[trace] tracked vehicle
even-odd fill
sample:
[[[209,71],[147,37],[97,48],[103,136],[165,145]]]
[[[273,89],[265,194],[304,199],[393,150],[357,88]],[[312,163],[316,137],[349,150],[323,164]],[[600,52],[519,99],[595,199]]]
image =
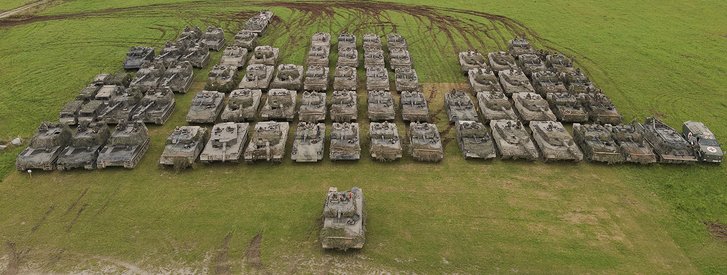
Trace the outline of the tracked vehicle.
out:
[[[292,121],[295,115],[296,100],[297,92],[293,90],[279,89],[271,89],[268,93],[267,99],[260,112],[261,119],[268,120],[273,120]]]
[[[281,162],[285,153],[286,144],[289,128],[288,122],[282,122],[269,121],[265,122],[259,122],[255,125],[250,142],[244,153],[244,160],[249,163],[260,160],[265,160],[269,162]]]
[[[187,93],[191,86],[193,78],[193,66],[188,62],[176,62],[171,64],[169,68],[165,71],[160,82],[159,86],[160,88],[167,87],[174,92],[183,94]],[[153,90],[147,90],[148,92]]]
[[[220,51],[224,46],[226,42],[224,35],[224,32],[222,28],[215,27],[213,26],[209,26],[201,38],[200,43],[209,48],[209,50],[216,51]]]
[[[496,157],[496,151],[493,139],[485,125],[479,122],[473,121],[465,121],[461,120],[456,123],[456,130],[458,143],[461,151],[465,159],[492,159]]]
[[[415,160],[427,162],[438,162],[442,160],[444,156],[442,143],[441,142],[441,138],[436,125],[429,123],[425,123],[411,122],[409,127],[408,134],[410,141],[410,153]]]
[[[233,45],[241,47],[247,49],[248,51],[252,51],[257,45],[257,41],[258,35],[255,33],[251,31],[247,30],[241,30],[235,35],[235,39]]]
[[[329,156],[332,161],[344,160],[356,160],[360,159],[360,153],[361,151],[359,135],[359,127],[358,123],[346,123],[348,122],[340,123],[334,122],[332,126],[330,145],[330,152]]]
[[[227,104],[222,113],[221,118],[222,121],[231,122],[237,122],[252,121],[255,119],[256,113],[259,107],[262,94],[262,91],[258,89],[238,89],[231,92],[228,98]]]
[[[85,122],[88,123],[92,122],[97,121],[99,115],[103,108],[105,108],[109,101],[101,100],[95,100],[95,99],[87,102],[82,105],[80,110],[79,110],[77,119],[77,123],[81,123]]]
[[[102,121],[108,124],[116,124],[129,119],[136,108],[142,97],[141,93],[134,89],[127,89],[120,94],[111,98],[101,109],[96,120]]]
[[[243,29],[254,33],[259,36],[263,34],[273,17],[273,13],[270,11],[261,11],[259,14],[252,17],[247,20],[245,24]]]
[[[209,64],[210,56],[209,48],[201,43],[198,43],[186,49],[183,54],[178,60],[184,62],[189,62],[193,67],[198,68],[204,68]]]
[[[138,121],[136,122],[124,122],[117,124],[115,129],[108,140],[106,144],[101,150],[97,159],[97,168],[101,169],[112,166],[121,166],[128,169],[132,169],[136,166],[148,149],[150,141],[147,129],[143,122]]]
[[[308,67],[315,65],[319,66],[328,67],[330,62],[329,57],[330,51],[329,47],[322,46],[318,45],[312,45],[308,53],[307,60]]]
[[[516,70],[509,70],[505,71],[498,72],[498,77],[501,85],[506,95],[511,96],[516,93],[533,93],[535,92],[534,88],[527,77],[522,71]]]
[[[356,68],[352,67],[342,66],[337,66],[334,75],[333,90],[348,90],[357,91],[357,73]]]
[[[320,66],[309,66],[304,80],[303,85],[304,90],[313,91],[321,91],[325,92],[328,88],[328,82],[329,68]],[[355,82],[354,85],[355,88]]]
[[[407,122],[417,121],[428,122],[430,118],[429,117],[429,111],[428,104],[422,92],[411,92],[405,91],[401,93],[400,100],[402,119]]]
[[[492,135],[499,150],[502,159],[522,159],[534,161],[539,158],[540,154],[526,129],[520,121],[514,120],[490,120],[490,126],[492,130]]]
[[[261,64],[271,66],[275,66],[279,57],[279,48],[274,48],[267,45],[259,46],[254,48],[253,54],[249,62],[250,65],[257,64]]]
[[[324,203],[323,216],[323,226],[320,233],[320,239],[323,249],[335,249],[339,250],[360,249],[365,245],[366,217],[365,206],[363,191],[357,187],[353,187],[351,191],[339,192],[336,187],[330,187]]]
[[[159,62],[163,64],[174,62],[176,61],[184,55],[184,53],[191,43],[186,40],[181,40],[173,42],[167,42],[160,52],[158,56],[155,57],[154,61]]]
[[[131,88],[135,88],[141,90],[139,91],[146,92],[154,89],[159,85],[166,70],[165,64],[161,62],[156,61],[154,62],[150,62],[144,63],[137,73],[135,77],[129,85]],[[176,58],[174,61],[170,61],[170,64],[176,61]]]
[[[371,67],[366,68],[366,84],[368,90],[382,90],[389,91],[390,87],[389,81],[388,72],[385,67],[381,66]]]
[[[450,123],[454,123],[460,120],[473,121],[480,121],[474,104],[468,95],[464,91],[458,90],[453,90],[446,94],[445,95],[445,108],[447,112],[448,118]]]
[[[500,51],[501,52],[494,52],[488,53],[488,59],[490,67],[493,71],[497,72],[514,69],[518,68],[515,58],[508,53]]]
[[[351,48],[356,48],[356,37],[354,34],[346,33],[341,33],[338,37],[338,41],[337,39],[339,54],[342,49]]]
[[[166,140],[166,145],[158,163],[163,166],[172,166],[176,169],[184,169],[192,166],[199,156],[209,136],[209,132],[206,128],[198,126],[183,126],[179,127],[176,127]]]
[[[580,150],[570,134],[560,122],[548,121],[531,121],[529,126],[533,134],[533,138],[539,147],[545,161],[561,161],[568,160],[578,162],[583,160],[583,154]]]
[[[291,159],[296,162],[314,162],[321,161],[323,158],[325,137],[325,123],[305,122],[299,122],[296,131],[293,145],[291,153]]]
[[[128,70],[139,69],[144,62],[151,61],[154,59],[154,48],[148,47],[135,46],[130,48],[127,54],[126,58],[124,62],[124,69]]]
[[[216,65],[210,70],[207,82],[205,86],[205,90],[211,90],[218,91],[224,93],[230,92],[234,89],[237,84],[238,74],[237,67],[232,66],[220,65]]]
[[[338,55],[337,66],[348,66],[352,67],[357,68],[359,64],[358,53],[357,49],[355,47],[345,48],[340,48],[339,46]]]
[[[509,41],[508,48],[509,54],[516,57],[524,54],[535,54],[536,50],[532,47],[527,39],[523,37],[517,37]]]
[[[379,49],[369,49],[371,50],[367,50],[364,54],[364,67],[368,69],[370,67],[383,67],[385,66],[385,62],[384,51]]]
[[[390,69],[394,70],[402,68],[413,68],[413,62],[409,51],[405,49],[396,48],[394,49],[390,49],[390,55],[389,53],[390,63]]]
[[[560,93],[551,93],[547,94],[547,100],[551,109],[559,121],[564,122],[587,122],[589,119],[589,115],[585,109],[574,94],[564,92]]]
[[[185,27],[180,35],[179,34],[178,40],[187,40],[196,43],[200,40],[203,34],[199,27],[195,26],[185,26]]]
[[[655,155],[651,146],[644,138],[642,128],[637,121],[629,124],[611,126],[609,123],[604,126],[610,131],[612,137],[620,149],[626,162],[645,164],[655,163],[657,159],[656,155]]]
[[[335,122],[347,122],[356,121],[358,112],[357,103],[357,95],[355,91],[334,91],[333,93],[330,114],[331,119]]]
[[[550,71],[543,71],[539,72],[533,73],[532,78],[532,83],[535,90],[539,94],[544,97],[551,93],[564,93],[568,92],[568,91],[564,83],[560,80],[559,76],[555,73]]]
[[[17,156],[15,165],[17,170],[22,171],[40,169],[48,171],[56,169],[56,162],[63,149],[68,145],[71,140],[72,133],[70,129],[66,124],[56,123],[42,122],[32,138],[28,147],[26,148]]]
[[[246,72],[238,87],[240,89],[254,89],[267,90],[272,79],[274,70],[273,66],[269,66],[261,64],[253,64],[247,66]]]
[[[200,155],[200,159],[203,163],[216,162],[238,162],[242,156],[246,140],[247,142],[249,123],[242,123],[226,122],[224,123],[220,123],[213,126],[209,140]]]
[[[393,121],[395,118],[395,112],[394,101],[392,96],[390,92],[386,91],[368,91],[367,103],[368,109],[367,111],[369,120],[372,121]]]
[[[589,120],[592,122],[602,124],[609,124],[616,125],[621,123],[623,118],[618,112],[609,98],[602,93],[598,92],[596,93],[586,93],[578,94],[578,99],[589,114]]]
[[[682,133],[685,139],[690,143],[696,154],[700,162],[721,163],[724,155],[723,151],[715,136],[709,128],[707,128],[702,122],[688,121],[683,123],[683,131]]]
[[[415,69],[410,68],[399,68],[395,69],[395,77],[396,91],[400,93],[403,91],[420,91],[421,87],[419,83],[419,79]]]
[[[572,60],[566,56],[561,53],[553,53],[546,55],[545,60],[546,66],[553,69],[556,73],[561,74],[571,72],[575,70]]]
[[[499,83],[499,81],[497,77],[493,71],[487,68],[476,68],[478,69],[473,69],[468,72],[468,77],[470,85],[473,89],[475,93],[482,92],[503,92],[503,90]]]
[[[591,82],[588,77],[584,74],[578,69],[574,71],[565,72],[560,75],[567,88],[569,92],[573,94],[586,93],[593,90],[596,90],[595,86]]]
[[[625,158],[619,146],[613,138],[609,129],[610,125],[605,126],[597,124],[585,124],[573,123],[573,135],[576,142],[580,147],[585,156],[589,161],[598,162],[602,162],[610,164],[620,163],[625,161]]]
[[[375,34],[369,33],[363,35],[363,47],[365,52],[371,50],[371,49],[378,50],[382,50],[381,40],[379,36]]]
[[[129,87],[132,79],[132,75],[128,73],[122,72],[119,72],[111,74],[100,74],[95,77],[93,84],[100,85],[113,85],[125,87]]]
[[[63,124],[70,125],[76,125],[78,121],[79,112],[84,104],[84,100],[74,100],[65,104],[62,108],[59,114],[59,122]]]
[[[389,33],[387,36],[387,46],[390,52],[391,51],[395,49],[402,49],[406,50],[408,49],[408,45],[406,40],[404,37],[397,33]]]
[[[301,105],[299,109],[299,120],[307,122],[317,122],[324,121],[326,116],[326,93],[303,91],[301,99]]]
[[[77,127],[76,131],[71,139],[69,144],[59,155],[57,162],[57,169],[62,171],[77,168],[83,168],[87,170],[91,170],[96,168],[96,163],[100,149],[102,149],[110,135],[109,127],[104,123],[83,123]]]
[[[692,163],[697,161],[696,154],[686,139],[679,134],[675,129],[657,119],[652,117],[648,117],[643,124],[635,126],[640,127],[645,139],[654,149],[654,151],[658,157],[659,162],[664,163],[677,163],[681,164],[686,163]]]
[[[528,76],[532,76],[534,73],[547,71],[547,69],[544,63],[537,54],[524,54],[517,56],[517,61],[518,65],[523,72]]]
[[[370,144],[370,152],[372,159],[379,161],[392,161],[400,159],[402,156],[402,147],[396,124],[388,122],[371,122],[369,128],[369,135],[371,140]]]
[[[477,96],[481,113],[485,121],[506,119],[513,120],[519,120],[513,108],[512,104],[504,93],[500,92],[478,92]]]
[[[151,123],[161,125],[167,121],[173,111],[176,104],[174,94],[169,88],[159,88],[155,90],[148,92],[141,100],[137,107],[133,112],[131,116],[131,121],[142,121],[145,123]]]
[[[270,88],[277,88],[295,90],[300,90],[303,85],[303,66],[292,64],[282,64],[277,66],[277,74],[272,81]]]
[[[198,92],[192,100],[192,102],[186,117],[186,121],[189,123],[198,123],[202,124],[209,123],[214,123],[222,110],[225,94],[220,92],[203,90],[205,91]]]
[[[482,68],[488,68],[487,62],[483,55],[476,51],[468,50],[470,51],[460,52],[458,55],[460,67],[463,74],[468,75],[469,70],[473,69]]]
[[[311,45],[314,46],[320,46],[325,47],[330,49],[331,40],[331,36],[330,33],[324,32],[317,32],[313,34],[311,41]]]
[[[234,46],[229,46],[224,49],[223,54],[220,61],[220,65],[234,66],[239,69],[244,67],[246,63],[248,51],[246,48],[239,46],[232,45]]]
[[[549,107],[548,102],[539,95],[535,93],[517,93],[512,95],[515,109],[519,116],[524,122],[537,121],[555,121],[558,119]]]

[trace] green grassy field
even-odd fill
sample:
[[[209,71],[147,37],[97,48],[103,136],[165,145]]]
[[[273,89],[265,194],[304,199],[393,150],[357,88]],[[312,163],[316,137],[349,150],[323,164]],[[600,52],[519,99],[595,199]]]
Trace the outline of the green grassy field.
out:
[[[656,114],[675,127],[685,120],[702,120],[720,137],[727,137],[727,55],[727,18],[720,14],[727,4],[717,0],[675,4],[661,1],[490,1],[481,4],[468,1],[403,1],[399,3],[349,2],[127,1],[87,0],[57,4],[29,18],[0,21],[0,139],[30,137],[41,120],[55,120],[62,105],[69,100],[97,73],[118,70],[129,45],[160,45],[174,38],[186,24],[223,26],[229,40],[254,10],[271,9],[278,16],[261,42],[280,47],[283,63],[303,63],[311,34],[318,31],[383,34],[396,30],[407,38],[420,79],[437,92],[426,89],[432,113],[445,138],[445,160],[438,164],[415,163],[410,157],[386,164],[369,161],[367,141],[363,143],[362,160],[355,163],[292,164],[288,158],[282,165],[198,165],[195,169],[178,173],[156,167],[166,137],[176,125],[182,125],[193,94],[202,89],[208,69],[195,71],[195,83],[189,95],[177,95],[177,109],[165,126],[150,126],[153,144],[137,169],[36,173],[31,177],[13,170],[17,148],[0,153],[0,236],[6,256],[0,258],[0,270],[41,271],[143,272],[186,271],[217,273],[263,272],[284,273],[402,271],[421,273],[727,273],[727,243],[710,235],[705,222],[727,223],[727,168],[723,166],[614,165],[496,161],[463,161],[442,111],[443,95],[450,83],[466,83],[458,70],[456,52],[473,47],[484,52],[501,49],[514,34],[526,35],[539,47],[562,51],[571,56],[612,99],[627,120]],[[369,219],[366,248],[357,252],[341,253],[321,251],[317,236],[321,204],[328,186],[348,187],[361,186],[366,194]],[[365,113],[364,94],[360,90],[360,118]]]

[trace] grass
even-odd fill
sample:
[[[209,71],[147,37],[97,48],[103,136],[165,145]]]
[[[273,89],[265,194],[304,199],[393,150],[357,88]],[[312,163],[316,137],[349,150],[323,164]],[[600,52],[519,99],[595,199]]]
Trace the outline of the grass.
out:
[[[702,221],[727,222],[727,170],[722,166],[650,166],[464,161],[453,140],[447,144],[442,164],[416,164],[408,157],[396,163],[381,164],[369,161],[365,143],[361,162],[347,164],[329,162],[300,166],[287,160],[281,165],[198,165],[197,169],[176,173],[156,167],[164,139],[176,125],[181,125],[193,94],[177,96],[178,107],[165,127],[152,126],[153,144],[139,167],[131,171],[121,170],[38,173],[31,177],[11,170],[18,148],[0,155],[0,239],[27,250],[24,267],[47,271],[99,270],[128,262],[148,270],[189,268],[207,272],[229,263],[233,272],[254,271],[253,267],[239,264],[252,237],[262,232],[261,257],[264,269],[274,272],[344,270],[483,273],[555,271],[561,273],[725,273],[726,244],[709,236]],[[609,96],[628,120],[658,114],[674,127],[686,120],[702,120],[720,137],[727,136],[723,122],[727,107],[724,48],[727,44],[723,2],[705,1],[675,4],[652,1],[523,2],[491,1],[485,3],[453,2],[446,6],[503,15],[522,23],[527,28],[454,10],[425,8],[431,16],[424,16],[407,5],[378,4],[376,9],[353,4],[337,3],[316,6],[319,11],[336,6],[334,18],[305,12],[304,5],[268,4],[280,19],[262,41],[281,48],[282,62],[303,63],[309,37],[317,29],[336,33],[345,27],[359,35],[371,30],[383,35],[394,27],[408,39],[416,67],[424,83],[465,83],[458,71],[454,52],[473,46],[483,51],[496,50],[515,32],[524,32],[539,45],[571,54]],[[78,92],[97,72],[118,70],[127,47],[137,44],[158,46],[174,37],[185,24],[222,24],[230,39],[250,11],[259,10],[267,5],[211,2],[168,4],[175,1],[154,1],[155,7],[134,9],[148,1],[71,1],[41,11],[49,20],[0,28],[0,83],[11,88],[0,91],[0,138],[29,137],[40,121],[55,119],[61,106]],[[327,186],[346,187],[360,185],[366,193],[369,217],[367,246],[358,253],[330,253],[321,251],[316,240],[320,204]],[[192,93],[201,89],[208,69],[197,70]],[[432,112],[442,109],[442,87],[430,105]],[[226,234],[232,233],[227,253],[220,253]],[[436,116],[441,131],[447,128],[443,111]],[[86,13],[57,21],[58,15],[81,13]],[[364,96],[360,93],[360,113],[364,113]],[[452,130],[444,138],[455,137]]]
[[[5,11],[13,9],[24,5],[35,1],[33,0],[6,0],[1,2],[0,3],[0,11]]]

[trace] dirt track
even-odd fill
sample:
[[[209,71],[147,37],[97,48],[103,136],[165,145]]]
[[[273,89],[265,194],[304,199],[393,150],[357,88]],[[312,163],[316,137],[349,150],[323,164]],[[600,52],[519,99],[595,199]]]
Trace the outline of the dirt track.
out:
[[[2,19],[10,17],[24,12],[30,9],[44,4],[50,1],[48,0],[41,0],[39,1],[33,2],[14,9],[0,13],[0,19]]]

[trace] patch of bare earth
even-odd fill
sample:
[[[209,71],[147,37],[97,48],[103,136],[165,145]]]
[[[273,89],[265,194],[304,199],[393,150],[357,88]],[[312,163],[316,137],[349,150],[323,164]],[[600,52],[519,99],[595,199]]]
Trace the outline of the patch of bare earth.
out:
[[[2,275],[14,275],[19,273],[19,268],[24,256],[27,254],[28,250],[21,250],[19,251],[15,243],[10,241],[6,241],[5,246],[9,258],[5,269],[2,273]]]
[[[710,235],[717,239],[727,242],[727,225],[718,222],[712,221],[707,221],[703,223],[706,225]]]
[[[253,269],[258,270],[262,270],[263,266],[261,258],[261,247],[262,235],[263,234],[259,233],[253,237],[248,246],[245,253],[244,257],[244,261],[245,265]]]

